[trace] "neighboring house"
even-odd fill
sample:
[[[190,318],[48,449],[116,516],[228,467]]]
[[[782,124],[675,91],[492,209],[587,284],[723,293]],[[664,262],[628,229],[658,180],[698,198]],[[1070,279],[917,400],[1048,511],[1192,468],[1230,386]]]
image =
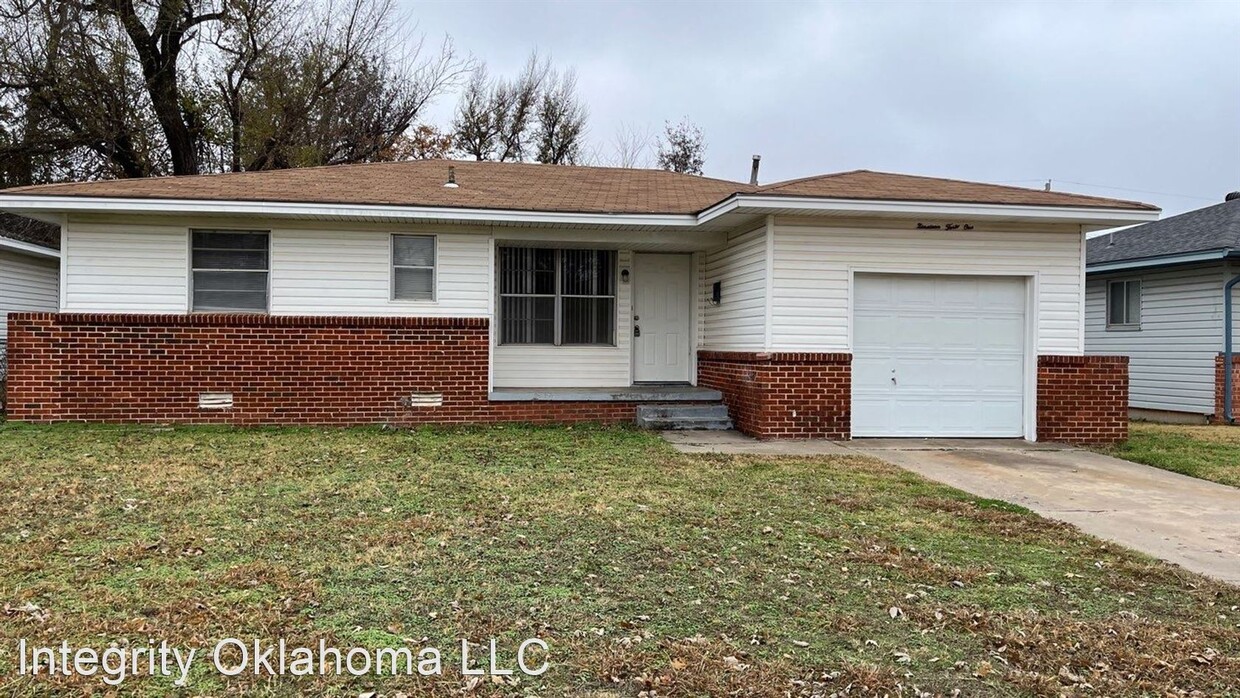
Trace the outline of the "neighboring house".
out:
[[[650,170],[474,162],[419,161],[189,177],[51,185],[0,191],[0,208],[64,223],[62,314],[24,316],[14,326],[10,418],[23,420],[353,424],[592,420],[715,423],[720,399],[739,429],[761,437],[975,436],[1106,442],[1126,436],[1126,359],[1084,356],[1084,248],[1086,231],[1154,220],[1158,209],[1134,202],[924,177],[857,171],[758,185]]]
[[[1215,367],[1224,342],[1224,284],[1240,274],[1240,192],[1221,203],[1165,219],[1092,238],[1088,241],[1086,335],[1087,353],[1130,356],[1130,403],[1135,416],[1159,418],[1192,417],[1202,420],[1221,413],[1221,362]]]
[[[10,312],[29,311],[56,311],[59,304],[59,226],[0,212],[0,379],[4,379],[6,362],[7,317]]]

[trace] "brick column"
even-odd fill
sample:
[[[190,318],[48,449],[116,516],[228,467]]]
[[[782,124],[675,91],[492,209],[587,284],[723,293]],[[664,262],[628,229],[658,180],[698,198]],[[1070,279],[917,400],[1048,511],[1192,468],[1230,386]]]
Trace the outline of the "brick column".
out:
[[[1042,441],[1087,445],[1123,442],[1128,436],[1128,356],[1077,356],[1043,355],[1038,357],[1037,401],[1037,438]]]
[[[722,391],[731,417],[739,430],[758,438],[815,438],[848,439],[850,434],[851,404],[851,355],[846,353],[789,353],[700,351],[698,355],[698,385]]]
[[[1214,422],[1223,424],[1224,406],[1224,355],[1221,353],[1216,356],[1215,363],[1215,399]],[[1232,411],[1233,417],[1240,419],[1240,354],[1233,354],[1232,375],[1233,380],[1232,395]]]

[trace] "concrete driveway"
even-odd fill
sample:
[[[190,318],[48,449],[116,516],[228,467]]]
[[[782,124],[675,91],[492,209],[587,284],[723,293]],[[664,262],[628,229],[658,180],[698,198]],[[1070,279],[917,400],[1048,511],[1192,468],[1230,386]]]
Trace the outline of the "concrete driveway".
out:
[[[847,443],[848,449],[867,454],[976,495],[1015,503],[1049,517],[1071,523],[1084,531],[1221,580],[1240,585],[1240,489],[1214,483],[1077,449],[1012,440],[960,440],[858,439]]]

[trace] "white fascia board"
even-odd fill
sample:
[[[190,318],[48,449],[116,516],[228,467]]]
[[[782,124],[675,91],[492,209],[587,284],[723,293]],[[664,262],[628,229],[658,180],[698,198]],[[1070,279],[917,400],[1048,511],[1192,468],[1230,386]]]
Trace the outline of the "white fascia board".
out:
[[[59,259],[61,255],[58,250],[31,243],[0,237],[0,248],[7,249],[35,256],[54,259]]]
[[[693,228],[742,208],[757,208],[767,212],[811,213],[822,212],[938,217],[1007,218],[1017,217],[1052,221],[1103,224],[1116,226],[1157,220],[1158,211],[988,204],[975,204],[772,196],[742,194],[731,196],[697,214],[615,214],[504,210],[468,208],[219,200],[0,195],[0,210],[69,213],[78,212],[156,214],[245,215],[276,217],[387,218],[414,222],[444,220],[479,223],[517,223],[551,225],[624,225]]]
[[[230,215],[250,215],[276,217],[326,217],[365,218],[380,217],[411,221],[450,220],[481,223],[526,223],[560,225],[627,225],[678,227],[696,227],[698,217],[693,214],[619,214],[556,212],[408,206],[327,204],[319,203],[214,200],[0,195],[0,209],[18,212],[30,210],[68,212],[165,214]]]
[[[1232,249],[1217,249],[1208,251],[1130,260],[1125,260],[1087,265],[1085,273],[1090,274],[1184,264],[1222,260],[1231,255]]]
[[[1049,221],[1119,225],[1156,221],[1160,211],[1149,210],[996,204],[973,204],[915,201],[900,201],[751,195],[742,193],[699,214],[699,221],[703,222],[738,208],[758,208],[768,210],[793,212],[872,213],[911,216],[989,218],[1025,218]]]

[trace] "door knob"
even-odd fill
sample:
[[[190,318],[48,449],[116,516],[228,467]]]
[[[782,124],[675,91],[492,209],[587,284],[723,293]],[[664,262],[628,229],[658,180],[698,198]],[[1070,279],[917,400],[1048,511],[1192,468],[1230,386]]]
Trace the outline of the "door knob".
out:
[[[640,327],[636,325],[634,325],[634,337],[640,337],[641,335]]]

